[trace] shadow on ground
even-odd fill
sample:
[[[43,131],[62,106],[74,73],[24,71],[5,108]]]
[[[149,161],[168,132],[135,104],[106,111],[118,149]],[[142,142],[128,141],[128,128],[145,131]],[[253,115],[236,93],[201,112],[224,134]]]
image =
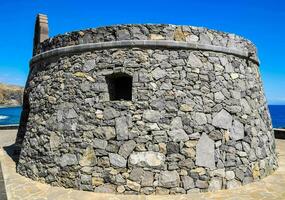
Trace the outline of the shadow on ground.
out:
[[[12,159],[16,164],[17,166],[19,159],[20,151],[20,147],[14,143],[14,144],[8,146],[4,146],[3,148],[5,151]]]

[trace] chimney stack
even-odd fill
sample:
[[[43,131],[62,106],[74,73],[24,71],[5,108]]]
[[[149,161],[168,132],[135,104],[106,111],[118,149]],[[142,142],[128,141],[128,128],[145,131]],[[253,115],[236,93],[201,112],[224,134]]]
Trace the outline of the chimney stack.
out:
[[[36,50],[40,45],[40,43],[47,39],[48,39],[48,20],[47,15],[42,14],[38,14],[36,19],[35,26],[34,36],[33,51],[33,56],[37,54]]]

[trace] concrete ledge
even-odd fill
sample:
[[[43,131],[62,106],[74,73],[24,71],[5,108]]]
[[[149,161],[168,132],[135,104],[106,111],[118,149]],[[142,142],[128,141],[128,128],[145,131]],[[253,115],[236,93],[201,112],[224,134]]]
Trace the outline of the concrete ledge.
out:
[[[274,129],[274,134],[276,139],[285,139],[285,129]]]
[[[247,50],[242,51],[240,50],[218,46],[201,44],[177,41],[163,40],[124,40],[120,41],[103,42],[95,43],[91,43],[76,45],[72,46],[62,47],[44,52],[35,56],[31,59],[30,64],[31,65],[39,61],[52,57],[58,56],[71,55],[88,51],[94,50],[98,50],[116,48],[136,48],[134,47],[143,48],[154,48],[177,49],[186,49],[193,50],[210,51],[217,52],[234,55],[248,59],[253,62],[259,65],[259,61],[252,57]]]
[[[0,125],[0,130],[7,130],[14,129],[18,129],[19,125],[17,124],[13,124],[9,125]]]

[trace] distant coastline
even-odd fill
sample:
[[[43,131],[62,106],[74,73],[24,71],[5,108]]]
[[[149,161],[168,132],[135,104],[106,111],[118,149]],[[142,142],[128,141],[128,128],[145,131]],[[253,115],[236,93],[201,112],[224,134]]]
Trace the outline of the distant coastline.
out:
[[[0,83],[0,106],[1,108],[6,107],[14,107],[21,106],[21,105],[23,101],[23,96],[24,88],[20,86],[4,84],[5,83]]]
[[[18,105],[0,105],[0,108],[9,108],[22,107],[22,105],[20,104]]]

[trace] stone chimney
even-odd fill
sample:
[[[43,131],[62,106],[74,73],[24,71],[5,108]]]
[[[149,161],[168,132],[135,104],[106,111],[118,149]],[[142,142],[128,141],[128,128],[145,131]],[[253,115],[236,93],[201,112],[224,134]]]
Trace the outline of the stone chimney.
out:
[[[36,49],[39,47],[40,43],[47,39],[48,39],[48,20],[47,15],[42,14],[38,14],[36,19],[35,26],[34,36],[33,51],[33,56],[37,54]]]

